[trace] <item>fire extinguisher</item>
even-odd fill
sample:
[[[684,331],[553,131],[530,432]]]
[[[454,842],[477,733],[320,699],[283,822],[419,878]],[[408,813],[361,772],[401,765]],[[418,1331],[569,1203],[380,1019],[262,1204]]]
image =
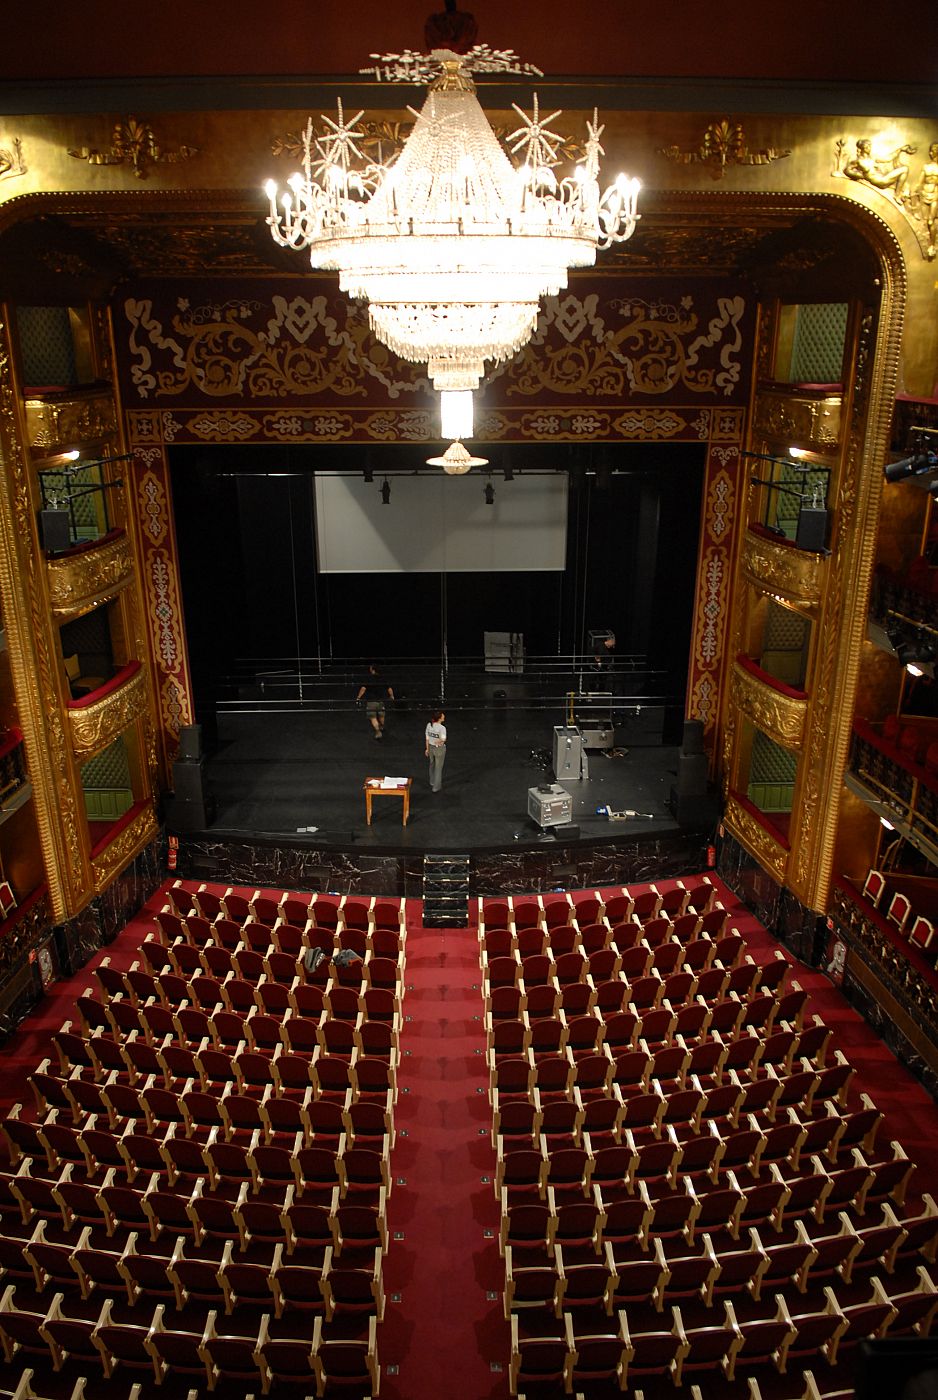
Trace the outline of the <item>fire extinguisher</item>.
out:
[[[178,837],[171,835],[168,838],[167,866],[170,871],[175,871],[177,867],[178,851]]]

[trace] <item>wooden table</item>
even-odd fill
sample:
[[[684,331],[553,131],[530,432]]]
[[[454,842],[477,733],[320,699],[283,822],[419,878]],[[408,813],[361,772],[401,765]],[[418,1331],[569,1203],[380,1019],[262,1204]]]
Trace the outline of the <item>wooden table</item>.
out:
[[[410,794],[412,779],[408,777],[402,785],[389,786],[384,784],[384,779],[376,777],[367,777],[363,784],[366,808],[366,819],[369,827],[372,823],[372,800],[374,795],[385,796],[399,796],[403,799],[402,818],[402,825],[407,826],[409,812]]]

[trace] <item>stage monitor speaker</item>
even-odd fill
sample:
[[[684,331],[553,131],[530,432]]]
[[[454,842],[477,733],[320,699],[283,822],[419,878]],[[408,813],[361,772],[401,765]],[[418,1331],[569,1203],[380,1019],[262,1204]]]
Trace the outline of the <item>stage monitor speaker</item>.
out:
[[[683,729],[682,752],[686,754],[700,754],[704,752],[704,726],[702,721],[698,719],[689,719],[684,721]]]
[[[173,788],[175,797],[185,801],[203,801],[206,793],[204,766],[202,761],[177,760],[173,764]]]
[[[202,734],[201,725],[194,724],[181,727],[179,733],[179,744],[177,758],[184,761],[196,761],[202,759]]]
[[[186,833],[208,830],[215,818],[216,810],[215,800],[211,795],[206,794],[196,799],[185,799],[178,796],[165,798],[164,817],[167,828],[171,831]]]
[[[39,524],[42,547],[46,552],[66,552],[71,547],[69,511],[59,509],[44,509],[39,511]]]
[[[720,805],[716,795],[707,787],[700,793],[681,793],[677,787],[671,787],[669,805],[675,819],[681,827],[702,830],[714,827],[720,816]]]
[[[677,790],[681,797],[697,796],[706,792],[708,783],[708,765],[707,756],[703,753],[693,753],[681,752],[678,759]]]
[[[580,828],[578,824],[570,823],[556,825],[552,829],[558,840],[566,839],[571,840],[575,840],[579,839],[580,833]]]
[[[822,552],[826,547],[828,527],[828,511],[824,508],[802,507],[798,516],[795,543],[799,548],[813,552]]]

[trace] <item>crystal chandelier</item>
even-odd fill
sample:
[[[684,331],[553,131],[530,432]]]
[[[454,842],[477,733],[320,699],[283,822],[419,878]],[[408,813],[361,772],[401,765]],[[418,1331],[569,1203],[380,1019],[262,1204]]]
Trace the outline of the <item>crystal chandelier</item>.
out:
[[[368,301],[371,332],[403,359],[426,364],[434,387],[452,400],[459,413],[453,438],[471,435],[471,394],[484,374],[484,361],[503,362],[525,345],[536,327],[540,298],[565,288],[569,268],[593,266],[597,250],[628,239],[636,228],[638,181],[621,176],[603,190],[599,182],[602,128],[595,113],[588,125],[584,159],[572,175],[558,180],[560,136],[549,128],[560,112],[541,119],[535,95],[531,117],[515,106],[522,124],[505,139],[518,165],[507,156],[479,104],[470,72],[521,72],[514,54],[479,46],[461,57],[447,50],[390,56],[373,73],[408,82],[431,80],[425,103],[401,151],[386,161],[370,161],[363,152],[362,111],[347,120],[340,101],[336,120],[324,117],[325,135],[316,136],[310,120],[303,137],[303,173],[294,174],[280,200],[275,183],[268,182],[269,227],[279,246],[309,250],[311,267],[338,271],[340,288],[351,297]]]

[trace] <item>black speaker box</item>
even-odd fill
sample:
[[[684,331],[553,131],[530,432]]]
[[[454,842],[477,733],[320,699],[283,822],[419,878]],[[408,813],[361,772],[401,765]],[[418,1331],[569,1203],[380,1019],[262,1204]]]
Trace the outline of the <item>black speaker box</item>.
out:
[[[44,509],[39,511],[39,524],[41,540],[43,549],[49,552],[59,552],[66,551],[71,547],[69,511],[60,509]]]
[[[714,827],[720,816],[720,804],[715,794],[705,787],[703,793],[691,794],[681,794],[678,788],[671,787],[669,806],[675,819],[681,827],[703,830]]]
[[[577,840],[580,835],[580,827],[576,824],[569,823],[565,824],[559,824],[551,828],[558,839]]]
[[[828,524],[828,511],[824,508],[802,507],[799,512],[796,533],[796,545],[800,548],[814,552],[822,552],[826,547]]]
[[[165,798],[164,807],[164,819],[169,830],[184,833],[204,831],[210,827],[215,818],[216,808],[214,797],[207,794],[197,799],[183,799],[178,796]]]
[[[706,792],[708,781],[708,767],[707,756],[703,753],[691,753],[681,752],[678,759],[677,792],[682,797],[696,796]]]
[[[704,727],[703,722],[697,719],[684,720],[683,731],[682,752],[688,754],[699,754],[704,752],[703,740],[704,736]]]
[[[181,727],[179,733],[178,759],[185,761],[196,761],[202,759],[202,736],[201,725],[196,724]]]
[[[202,761],[177,760],[173,764],[173,787],[175,797],[186,801],[202,801],[205,796],[205,782],[204,765]]]

